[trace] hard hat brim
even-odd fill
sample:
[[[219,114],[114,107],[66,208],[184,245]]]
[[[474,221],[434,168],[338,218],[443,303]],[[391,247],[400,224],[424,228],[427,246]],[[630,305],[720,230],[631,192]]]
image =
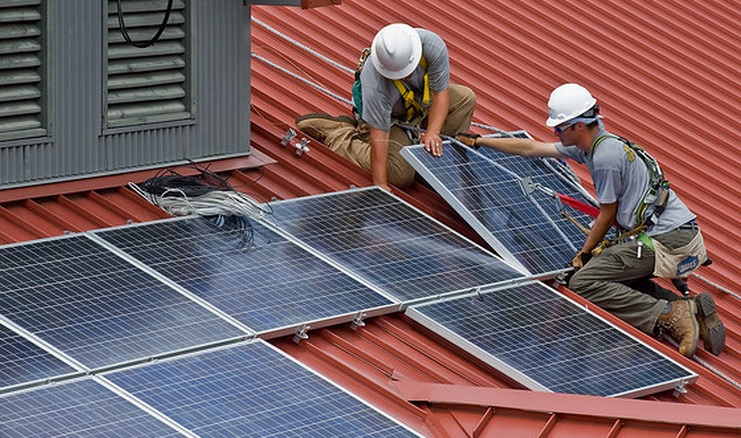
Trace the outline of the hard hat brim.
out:
[[[391,70],[384,67],[378,58],[375,49],[377,40],[381,34],[380,32],[375,36],[372,44],[372,48],[370,56],[372,64],[379,73],[387,79],[396,80],[402,79],[410,75],[418,66],[422,55],[422,46],[421,39],[416,31],[410,27],[409,28],[413,33],[410,40],[412,45],[412,57],[407,65],[402,70]]]

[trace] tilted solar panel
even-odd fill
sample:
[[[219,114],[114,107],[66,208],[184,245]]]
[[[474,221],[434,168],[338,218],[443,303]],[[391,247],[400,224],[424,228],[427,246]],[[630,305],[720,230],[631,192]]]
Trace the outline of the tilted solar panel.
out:
[[[637,397],[677,387],[696,380],[698,375],[687,369],[540,283],[533,283],[485,293],[408,307],[407,315],[429,327],[532,390],[604,396],[626,396]]]
[[[258,333],[325,319],[393,305],[391,301],[292,242],[266,227],[250,219],[238,217],[224,218],[220,221],[196,217],[172,220],[106,230],[96,234],[237,320]]]
[[[379,188],[368,188],[269,203],[273,211],[271,218],[276,226],[401,300],[408,301],[510,280],[524,276],[501,260],[398,198]]]
[[[26,384],[74,373],[75,369],[31,342],[0,324],[0,391],[8,387]]]
[[[492,247],[500,256],[532,274],[552,273],[569,267],[573,257],[585,240],[586,234],[563,215],[561,211],[566,211],[583,226],[588,227],[589,217],[573,209],[567,210],[551,195],[539,190],[527,193],[527,181],[546,187],[556,185],[556,191],[568,188],[562,179],[549,172],[537,159],[518,157],[487,150],[486,155],[453,142],[448,142],[442,157],[435,157],[425,151],[422,146],[407,146],[401,153],[424,178]]]
[[[0,248],[0,268],[4,275],[0,276],[0,308],[3,316],[90,369],[146,358],[157,355],[241,336],[245,334],[220,318],[91,240],[85,234]]]
[[[241,345],[168,360],[106,374],[106,378],[179,424],[201,436],[275,437],[334,437],[345,436],[368,437],[400,437],[417,435],[371,408],[262,341],[256,341]]]
[[[183,436],[171,428],[103,386],[90,379],[45,386],[29,391],[0,395],[0,435],[4,437],[37,438],[54,436],[77,437],[162,437]]]

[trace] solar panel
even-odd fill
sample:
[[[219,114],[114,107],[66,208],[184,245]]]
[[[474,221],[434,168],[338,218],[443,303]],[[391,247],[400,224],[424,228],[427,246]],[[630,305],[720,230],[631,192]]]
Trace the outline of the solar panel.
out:
[[[229,348],[210,351],[119,371],[106,375],[107,379],[127,391],[176,422],[199,435],[266,437],[270,436],[315,437],[354,436],[362,437],[418,436],[297,363],[262,341],[258,341]]]
[[[500,282],[522,277],[520,273],[493,255],[398,198],[379,188],[368,188],[269,203],[276,225],[307,245],[324,254],[402,301],[408,301]]]
[[[231,217],[222,223],[203,218],[180,219],[107,230],[96,234],[178,284],[259,333],[296,325],[384,307],[398,309],[398,305],[302,248],[261,224],[246,218]]]
[[[570,167],[563,160],[552,158],[526,157],[504,153],[492,148],[482,147],[475,149],[478,153],[512,171],[522,178],[531,177],[537,182],[546,187],[559,193],[567,195],[597,207],[596,202],[581,186],[578,178]],[[499,138],[503,137],[526,138],[533,138],[525,131],[517,131],[500,134],[489,135],[485,137]],[[588,222],[589,218],[577,212],[572,212],[578,217]]]
[[[53,436],[138,437],[160,437],[183,436],[158,420],[106,388],[90,379],[61,384],[49,385],[29,391],[9,394],[0,397],[0,433],[3,437],[36,438]]]
[[[0,308],[4,317],[91,369],[144,358],[245,335],[241,331],[96,243],[84,235],[68,237],[0,248]]]
[[[490,292],[409,307],[406,314],[456,343],[476,356],[533,390],[603,396],[628,396],[637,397],[690,383],[697,379],[697,375],[554,291],[541,283],[533,283]]]
[[[0,391],[10,387],[48,379],[76,372],[75,369],[31,342],[0,324]]]
[[[535,190],[528,194],[525,189],[527,181],[555,190],[567,191],[576,196],[582,196],[543,166],[544,162],[538,159],[507,155],[484,148],[478,152],[455,143],[448,143],[443,156],[438,158],[426,152],[422,146],[410,146],[403,149],[402,154],[417,171],[492,247],[503,258],[532,274],[545,274],[562,270],[569,266],[573,256],[585,240],[587,235],[562,214],[563,206],[550,195],[540,190]],[[584,214],[570,209],[569,214],[584,226],[588,226],[590,218]]]

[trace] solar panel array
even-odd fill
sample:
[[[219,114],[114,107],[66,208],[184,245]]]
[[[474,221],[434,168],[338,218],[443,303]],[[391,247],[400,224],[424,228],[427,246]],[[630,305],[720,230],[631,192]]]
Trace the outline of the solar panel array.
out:
[[[368,313],[379,314],[426,302],[409,311],[461,343],[476,345],[475,353],[530,382],[546,381],[550,390],[597,393],[620,391],[619,385],[596,380],[574,386],[577,353],[602,348],[603,356],[594,362],[594,370],[609,363],[649,363],[655,368],[625,367],[625,385],[635,392],[676,384],[673,367],[646,354],[639,343],[627,341],[552,296],[511,285],[528,281],[522,272],[394,196],[376,187],[270,203],[273,214],[262,222],[244,218],[180,218],[0,247],[0,420],[10,436],[44,436],[50,431],[105,431],[124,436],[167,436],[174,433],[313,436],[320,435],[402,436],[411,433],[305,369],[260,340],[244,343],[245,339],[290,333],[310,323],[332,324]],[[491,331],[474,329],[473,319],[501,313],[498,307],[469,309],[453,298],[476,290],[480,296],[493,289],[499,298],[485,301],[509,309],[492,339]],[[519,304],[517,292],[553,305],[554,318],[541,321],[511,307]],[[580,321],[590,320],[591,340],[576,341],[583,333]],[[528,326],[530,332],[507,329],[512,322]],[[492,341],[508,339],[502,350]],[[555,360],[554,351],[562,352],[564,361]],[[551,326],[559,340],[549,340]],[[542,350],[538,342],[554,345]],[[547,376],[566,376],[555,382]]]
[[[169,221],[102,231],[96,234],[141,262],[241,322],[254,331],[260,333],[336,316],[392,306],[393,302],[263,225],[251,220],[232,218],[216,226],[211,220],[193,219]]]
[[[308,437],[325,436],[412,437],[417,435],[299,364],[263,341],[259,340],[230,347],[181,356],[138,367],[131,367],[94,377],[48,385],[0,396],[0,433],[3,437],[88,436],[157,437],[182,436],[181,432],[194,436],[277,436]]]
[[[530,181],[548,189],[583,200],[584,196],[558,172],[554,172],[543,160],[504,154],[488,148],[473,150],[455,142],[449,142],[442,157],[435,157],[425,151],[422,146],[409,146],[402,149],[402,154],[419,173],[492,247],[500,256],[531,274],[545,274],[563,270],[569,266],[573,256],[585,240],[587,235],[562,214],[564,207],[551,195],[539,190],[529,193],[525,190],[526,182]],[[569,214],[583,226],[588,227],[590,220],[588,216],[575,210],[568,210]]]
[[[605,396],[639,396],[673,388],[697,379],[697,375],[567,299],[542,283],[532,283],[496,291],[412,306],[406,310],[411,317],[445,336],[483,360],[507,372],[510,376],[530,389],[544,391]]]
[[[521,273],[483,249],[399,199],[378,188],[372,188],[271,203],[272,218],[277,226],[311,247],[334,260],[400,300],[406,302],[497,283],[523,277]]]

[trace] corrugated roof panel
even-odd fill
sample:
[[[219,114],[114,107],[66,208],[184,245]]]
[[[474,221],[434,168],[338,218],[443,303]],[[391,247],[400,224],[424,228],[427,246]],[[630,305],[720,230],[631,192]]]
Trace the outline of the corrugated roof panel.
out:
[[[740,45],[725,32],[713,30],[717,19],[728,24],[740,21],[738,12],[716,16],[725,9],[722,2],[716,8],[698,4],[698,14],[681,14],[672,6],[657,5],[649,7],[637,2],[605,2],[597,5],[576,1],[558,3],[520,2],[413,3],[403,2],[390,9],[375,2],[358,1],[338,7],[318,9],[309,14],[289,8],[254,8],[254,17],[267,25],[282,23],[281,57],[302,60],[292,77],[281,71],[261,72],[267,65],[254,66],[260,73],[253,78],[253,84],[261,84],[263,76],[271,78],[265,89],[303,90],[290,107],[279,109],[287,120],[306,112],[349,113],[349,106],[324,92],[301,84],[310,61],[330,84],[329,92],[349,97],[352,75],[345,70],[353,67],[357,52],[368,44],[376,29],[387,22],[404,21],[438,30],[450,48],[454,80],[471,85],[477,93],[478,102],[475,121],[508,129],[525,128],[538,138],[555,139],[543,125],[547,95],[554,86],[567,80],[585,83],[600,100],[610,128],[642,144],[659,159],[678,193],[699,216],[710,251],[717,263],[703,270],[724,287],[733,288],[740,280],[734,260],[741,258],[738,246],[724,237],[741,233],[735,211],[741,200],[741,188],[734,170],[741,161],[740,149],[730,142],[741,134],[741,125],[735,116],[741,109],[741,89],[738,73],[741,68],[738,55],[725,56],[729,45]],[[268,47],[275,35],[256,26],[253,35],[257,45]],[[333,66],[308,51],[307,47],[341,66]],[[256,107],[272,104],[258,97],[252,101]],[[347,16],[363,17],[362,24],[347,20]],[[324,106],[318,105],[313,98],[322,98]],[[689,29],[702,29],[702,37]],[[347,41],[356,42],[357,46],[348,48]],[[284,98],[272,92],[272,100]],[[327,43],[327,32],[335,38]]]
[[[729,294],[693,277],[693,290],[712,290],[728,332],[727,348],[718,358],[699,349],[697,363],[679,356],[671,345],[648,337],[597,308],[596,312],[701,374],[699,380],[676,398],[669,390],[638,401],[599,398],[579,401],[557,395],[547,413],[534,400],[521,402],[518,394],[542,399],[541,394],[510,390],[518,386],[400,314],[367,319],[367,325],[353,332],[347,324],[310,331],[309,338],[296,345],[290,337],[273,340],[277,346],[427,436],[494,436],[507,435],[572,436],[727,436],[741,433],[741,426],[713,425],[713,414],[733,418],[741,407],[741,301],[738,296],[739,274],[738,223],[739,179],[734,173],[741,159],[739,115],[741,111],[740,45],[741,11],[725,0],[693,1],[676,4],[607,1],[598,3],[570,0],[560,2],[510,1],[429,2],[353,0],[338,6],[308,10],[280,7],[252,7],[255,18],[339,64],[333,65],[253,21],[252,98],[252,158],[213,164],[212,170],[223,173],[235,187],[264,201],[370,185],[370,176],[312,140],[309,152],[300,157],[279,142],[298,115],[308,112],[349,113],[349,88],[359,49],[367,46],[376,30],[390,21],[404,21],[439,31],[450,47],[454,80],[474,87],[479,98],[475,121],[505,129],[526,129],[540,139],[554,138],[543,125],[545,101],[551,89],[564,80],[583,81],[602,102],[610,127],[648,147],[659,159],[683,198],[699,215],[715,264],[700,271],[704,277],[727,288]],[[142,181],[155,173],[149,170],[122,178],[113,177],[0,192],[0,242],[8,243],[126,222],[152,220],[167,216],[123,186],[128,181]],[[462,394],[472,385],[491,392],[483,405],[410,401],[394,388],[394,382],[453,384],[451,393]],[[481,242],[441,198],[417,183],[400,196],[461,232]],[[688,426],[676,406],[707,407],[701,425]],[[590,304],[566,289],[562,292],[585,305]]]

